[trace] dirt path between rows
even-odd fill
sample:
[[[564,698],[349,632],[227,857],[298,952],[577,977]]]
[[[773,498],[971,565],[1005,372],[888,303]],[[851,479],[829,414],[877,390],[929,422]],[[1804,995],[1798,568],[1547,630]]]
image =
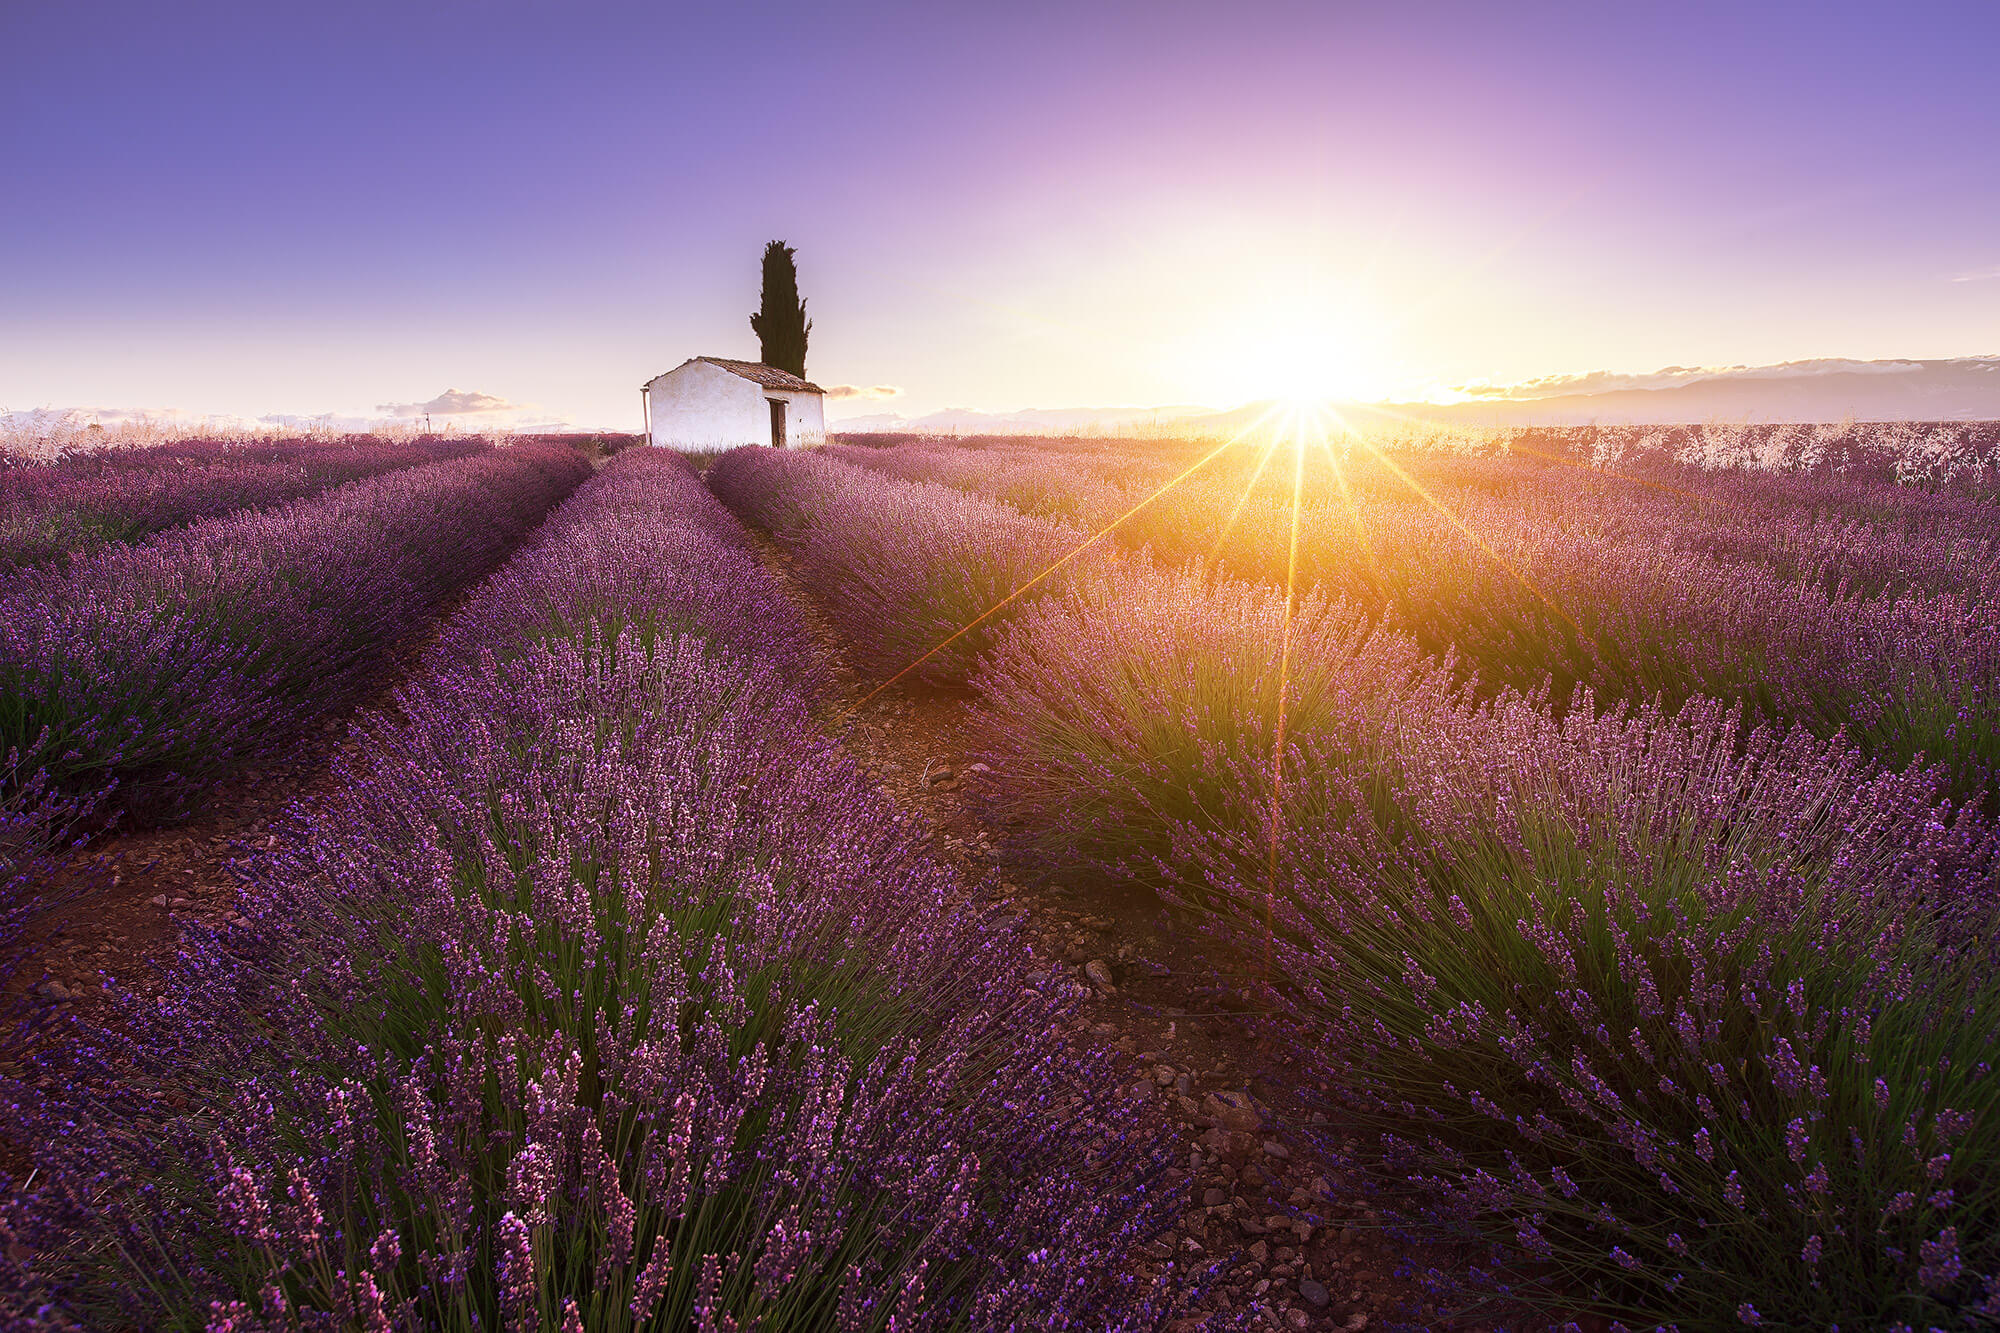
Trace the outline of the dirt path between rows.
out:
[[[1204,1308],[1247,1316],[1249,1328],[1358,1331],[1408,1321],[1418,1299],[1413,1283],[1397,1276],[1399,1252],[1381,1232],[1367,1206],[1328,1167],[1306,1160],[1299,1145],[1269,1129],[1261,1076],[1285,1061],[1281,1048],[1261,1033],[1245,992],[1229,987],[1210,961],[1177,934],[1156,899],[1143,891],[1102,883],[1028,881],[1004,867],[998,830],[987,826],[966,794],[973,738],[968,697],[918,686],[881,689],[846,663],[842,639],[795,576],[789,554],[762,533],[751,533],[765,562],[783,581],[836,666],[838,684],[829,713],[839,738],[893,802],[921,819],[936,857],[957,870],[971,893],[999,895],[1015,907],[1038,954],[1082,969],[1093,985],[1085,1016],[1093,1038],[1131,1058],[1127,1092],[1172,1140],[1192,1205],[1173,1234],[1134,1258],[1135,1269],[1178,1251],[1183,1259],[1234,1266]]]
[[[323,720],[283,763],[248,770],[214,790],[193,819],[170,827],[110,830],[93,839],[62,873],[55,891],[74,886],[81,896],[56,908],[31,933],[14,987],[32,990],[48,1018],[59,1020],[72,1009],[91,1019],[107,1019],[106,978],[144,995],[157,982],[161,963],[176,945],[181,917],[220,923],[235,916],[236,866],[277,845],[274,829],[285,810],[329,781],[329,767],[356,709]]]

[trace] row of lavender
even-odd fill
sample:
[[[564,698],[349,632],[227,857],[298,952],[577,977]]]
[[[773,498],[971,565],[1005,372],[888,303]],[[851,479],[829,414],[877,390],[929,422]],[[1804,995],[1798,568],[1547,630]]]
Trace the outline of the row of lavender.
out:
[[[1697,697],[1680,706],[1550,707],[1544,696],[1480,688],[1414,638],[1349,600],[1314,592],[1288,608],[1282,591],[1103,557],[1071,564],[988,619],[955,664],[974,692],[995,819],[1045,866],[1137,877],[1164,890],[1291,1015],[1306,1092],[1341,1104],[1320,1152],[1361,1157],[1399,1225],[1478,1241],[1491,1262],[1433,1280],[1462,1300],[1663,1326],[1969,1326],[2000,1315],[2000,1081],[1990,1063],[2000,1032],[2000,911],[1994,827],[1951,797],[1952,774],[1918,762],[1886,768],[1803,727],[1745,722],[1740,708]],[[756,451],[724,457],[711,474],[718,492],[787,541],[848,631],[885,644],[871,621],[928,623],[963,612],[931,601],[1001,546],[1003,569],[1038,569],[1069,534],[1046,523],[1023,539],[1019,511],[928,486],[871,479],[837,462]],[[1357,1155],[1341,1140],[1358,1126],[1373,1131]],[[866,553],[886,548],[891,580]]]
[[[140,449],[103,451],[73,456],[53,463],[0,466],[0,574],[243,509],[272,507],[363,478],[485,451],[488,446],[479,440],[428,438],[401,441],[354,436],[346,439],[255,442],[192,440]]]
[[[1308,509],[1356,501],[1439,499],[1451,506],[1502,498],[1544,517],[1589,521],[1652,535],[1671,545],[1782,560],[1788,569],[1828,584],[1847,579],[1876,590],[1990,587],[1995,575],[1989,503],[1919,485],[1893,485],[1851,475],[1692,468],[1659,462],[1589,466],[1532,450],[1472,454],[1387,452],[1365,436],[1328,431],[1261,443],[1086,452],[1023,444],[972,450],[926,443],[872,449],[835,445],[829,451],[845,461],[910,480],[936,480],[1002,500],[1026,511],[1091,525],[1110,520],[1157,487],[1181,477],[1158,515],[1225,519],[1249,493],[1251,511],[1273,501],[1289,506],[1296,478]],[[1888,545],[1886,551],[1844,539],[1859,530]],[[1927,537],[1944,543],[1929,559],[1911,559]],[[1303,442],[1304,469],[1295,479],[1293,445]],[[1663,525],[1657,507],[1666,505],[1675,522]],[[1172,542],[1172,528],[1163,526],[1158,540]]]
[[[1767,1318],[1783,1326],[1934,1324],[1999,1311],[2000,1083],[1990,1065],[2000,1022],[1992,826],[1946,797],[1938,769],[1885,770],[1800,728],[1750,727],[1723,705],[1555,712],[1510,690],[1482,703],[1435,666],[1414,641],[1318,599],[1293,610],[1288,670],[1283,595],[1129,570],[1029,606],[974,676],[995,803],[1046,860],[1148,878],[1276,987],[1318,1091],[1379,1135],[1364,1155],[1396,1218],[1492,1243],[1493,1269],[1435,1276],[1468,1300],[1505,1293],[1535,1306],[1694,1328]]]
[[[1801,721],[1827,737],[1842,729],[1876,758],[1901,765],[1921,754],[1948,766],[1957,793],[1991,787],[2000,768],[2000,542],[1989,505],[1854,480],[1742,476],[1616,476],[1520,460],[1345,458],[1310,450],[1300,462],[1247,448],[1215,461],[1116,524],[1114,538],[1169,563],[1202,562],[1241,579],[1282,584],[1290,578],[1395,620],[1435,655],[1453,654],[1490,686],[1549,691],[1562,704],[1581,686],[1603,701],[1682,703],[1698,695],[1743,702],[1770,718]],[[916,448],[841,451],[840,457],[904,479],[936,480],[1093,530],[1127,514],[1169,476],[1156,469],[1118,485],[1115,460],[1074,460],[1065,454]],[[1294,482],[1303,502],[1293,542]],[[1069,506],[1043,499],[1066,489]]]
[[[1065,1043],[1072,1002],[1060,984],[1032,987],[1026,949],[1006,923],[954,898],[951,881],[814,721],[821,668],[795,612],[728,516],[677,458],[646,452],[617,458],[460,612],[392,707],[373,717],[334,799],[299,816],[293,851],[266,864],[244,899],[247,927],[189,940],[161,1005],[134,1016],[139,1036],[67,1079],[92,1094],[18,1108],[19,1122],[46,1139],[34,1188],[10,1220],[33,1261],[32,1295],[86,1321],[196,1327],[860,1329],[1158,1327],[1182,1278],[1139,1281],[1126,1270],[1179,1202],[1151,1181],[1158,1167],[1111,1096],[1113,1070]],[[142,1093],[171,1086],[199,1111],[180,1115]],[[147,1077],[114,1078],[127,1059]]]
[[[1414,419],[1369,421],[1364,417],[1351,424],[1355,433],[1398,455],[1455,459],[1541,459],[1577,466],[1840,478],[1916,486],[1986,500],[2000,496],[2000,423],[1985,421],[1906,421],[1795,423],[1704,422],[1669,425],[1633,424],[1491,427],[1443,424]],[[914,437],[919,443],[957,451],[999,449],[1088,456],[1135,455],[1189,462],[1219,442],[1217,437],[1172,437],[1154,432],[1141,437],[1013,436]],[[1259,444],[1288,436],[1302,419],[1318,417],[1317,426],[1331,425],[1327,414],[1308,409],[1294,415],[1274,410],[1244,425],[1232,438]],[[843,441],[876,450],[912,442],[909,434],[842,434]]]
[[[987,614],[1016,594],[1108,557],[1107,543],[1090,543],[1088,533],[989,502],[940,484],[882,482],[822,452],[738,449],[723,456],[708,471],[709,486],[741,518],[781,538],[799,558],[805,585],[831,611],[861,662],[888,675],[905,670],[931,683],[961,683],[1000,620]]]
[[[1502,453],[1550,455],[1586,465],[1663,463],[1710,470],[1744,470],[1847,476],[1865,480],[1938,487],[1989,499],[2000,494],[2000,427],[1989,421],[1845,421],[1813,423],[1708,422],[1673,425],[1613,424],[1410,431],[1411,443]]]
[[[573,450],[531,445],[399,471],[291,505],[214,519],[137,546],[110,546],[65,566],[29,572],[0,591],[0,744],[63,788],[87,792],[115,780],[128,800],[178,804],[235,766],[284,750],[310,720],[345,703],[441,599],[483,576],[590,468]]]
[[[355,700],[441,601],[484,575],[590,468],[576,452],[551,445],[476,454],[370,478],[292,506],[210,520],[136,546],[108,546],[65,565],[27,571],[0,593],[0,954],[48,903],[58,853],[79,821],[111,803],[148,818],[183,811],[235,768],[287,751],[317,719]]]
[[[2000,585],[2000,546],[1992,530],[1992,506],[1915,487],[1878,485],[1854,479],[1668,469],[1589,469],[1543,458],[1394,456],[1336,438],[1308,443],[1296,471],[1293,448],[1236,447],[1179,462],[1159,456],[1116,454],[1095,457],[1024,448],[971,451],[932,444],[870,450],[836,445],[827,452],[845,461],[906,480],[935,481],[996,499],[1036,515],[1094,528],[1115,520],[1170,481],[1160,499],[1119,524],[1119,539],[1177,561],[1198,556],[1219,559],[1243,578],[1284,580],[1295,482],[1301,503],[1300,574],[1309,582],[1349,582],[1374,559],[1401,559],[1389,532],[1370,544],[1370,529],[1410,521],[1388,505],[1426,513],[1450,546],[1454,515],[1487,544],[1457,553],[1496,561],[1505,552],[1534,575],[1532,542],[1596,533],[1657,549],[1767,565],[1786,578],[1864,596],[1951,592],[1991,595]]]

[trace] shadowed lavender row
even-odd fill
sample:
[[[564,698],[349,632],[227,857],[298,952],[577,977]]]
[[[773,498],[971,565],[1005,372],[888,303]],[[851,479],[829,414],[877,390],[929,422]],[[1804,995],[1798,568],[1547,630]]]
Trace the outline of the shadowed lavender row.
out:
[[[197,440],[139,449],[101,451],[49,463],[0,467],[0,575],[60,557],[244,509],[267,508],[362,478],[485,451],[484,441],[457,439],[388,440],[356,437],[342,440],[302,440],[261,443]]]
[[[95,791],[117,780],[123,803],[176,809],[233,766],[282,749],[314,718],[351,700],[442,599],[485,574],[590,468],[576,452],[555,446],[523,446],[396,472],[279,509],[218,518],[137,546],[110,546],[60,568],[31,571],[0,592],[0,742],[19,752],[22,771],[41,770],[63,791]]]
[[[683,455],[661,451],[644,451],[620,460],[610,482],[579,490],[453,617],[431,657],[435,669],[474,662],[487,653],[505,655],[542,642],[571,642],[586,651],[606,648],[628,633],[647,645],[663,635],[695,633],[776,670],[809,698],[817,698],[825,686],[822,654],[802,625],[787,592],[759,564],[744,527],[714,499]]]
[[[1066,1042],[1073,1002],[1059,982],[1029,986],[1030,959],[1011,927],[970,906],[850,760],[819,731],[806,694],[817,676],[804,628],[713,498],[678,460],[647,452],[618,457],[451,620],[423,670],[378,717],[331,804],[300,816],[295,852],[266,864],[245,897],[246,928],[189,939],[161,1006],[140,1014],[133,1046],[104,1048],[208,1110],[180,1116],[103,1073],[66,1082],[95,1094],[24,1108],[44,1172],[10,1223],[39,1258],[29,1291],[87,1321],[251,1327],[704,1329],[1155,1328],[1171,1314],[1181,1275],[1136,1276],[1132,1256],[1184,1203],[1152,1182],[1159,1167],[1114,1095],[1114,1068]]]
[[[18,753],[8,752],[0,762],[0,872],[0,997],[0,1059],[0,1071],[6,1070],[49,1026],[48,1017],[25,990],[17,992],[11,983],[16,970],[28,951],[30,929],[53,909],[101,885],[107,867],[99,861],[64,866],[64,861],[82,847],[85,840],[78,831],[108,792],[77,798],[52,790],[45,772],[22,773]]]

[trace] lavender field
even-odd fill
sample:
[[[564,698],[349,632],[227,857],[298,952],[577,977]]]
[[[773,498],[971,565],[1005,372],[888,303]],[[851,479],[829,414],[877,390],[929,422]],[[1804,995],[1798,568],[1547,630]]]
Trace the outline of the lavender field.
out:
[[[1980,426],[1475,433],[1386,441],[1296,429],[1258,441],[872,439],[695,461],[665,450],[371,441],[168,452],[0,470],[0,944],[12,968],[0,1061],[0,1314],[18,1328],[350,1329],[1987,1329],[2000,1317],[2000,547],[1994,438]],[[338,741],[287,779],[205,911],[157,900],[172,930],[79,996],[48,964],[62,927],[109,931],[136,830],[211,829],[249,780],[325,734]]]
[[[1389,1227],[1456,1256],[1416,1275],[1443,1309],[1513,1327],[1596,1319],[1613,1327],[1977,1327],[2000,1317],[2000,1104],[1992,1069],[2000,995],[1992,792],[2000,667],[1989,437],[1965,428],[1870,438],[1809,430],[1704,441],[1701,433],[1525,432],[1394,454],[1363,445],[1107,450],[876,443],[807,457],[743,450],[711,471],[717,494],[784,544],[864,662],[962,692],[982,772],[974,796],[1023,870],[1150,888],[1281,1016],[1292,1046],[1276,1079],[1320,1115],[1286,1127],[1309,1153],[1354,1168]],[[1027,597],[995,598],[1023,569],[1044,575]]]

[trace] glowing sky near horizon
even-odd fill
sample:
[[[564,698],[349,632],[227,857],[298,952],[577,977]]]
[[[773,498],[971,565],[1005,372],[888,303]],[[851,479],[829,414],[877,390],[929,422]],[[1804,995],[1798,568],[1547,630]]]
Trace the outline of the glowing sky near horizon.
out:
[[[1962,5],[1003,5],[133,4],[12,0],[0,13],[0,405],[368,415],[458,388],[584,425],[635,426],[640,381],[694,353],[753,357],[758,251],[773,236],[795,244],[814,323],[808,370],[821,384],[898,385],[901,396],[841,410],[1237,402],[1285,390],[1396,397],[1469,381],[1821,357],[1944,357],[2000,351],[1999,6]]]

